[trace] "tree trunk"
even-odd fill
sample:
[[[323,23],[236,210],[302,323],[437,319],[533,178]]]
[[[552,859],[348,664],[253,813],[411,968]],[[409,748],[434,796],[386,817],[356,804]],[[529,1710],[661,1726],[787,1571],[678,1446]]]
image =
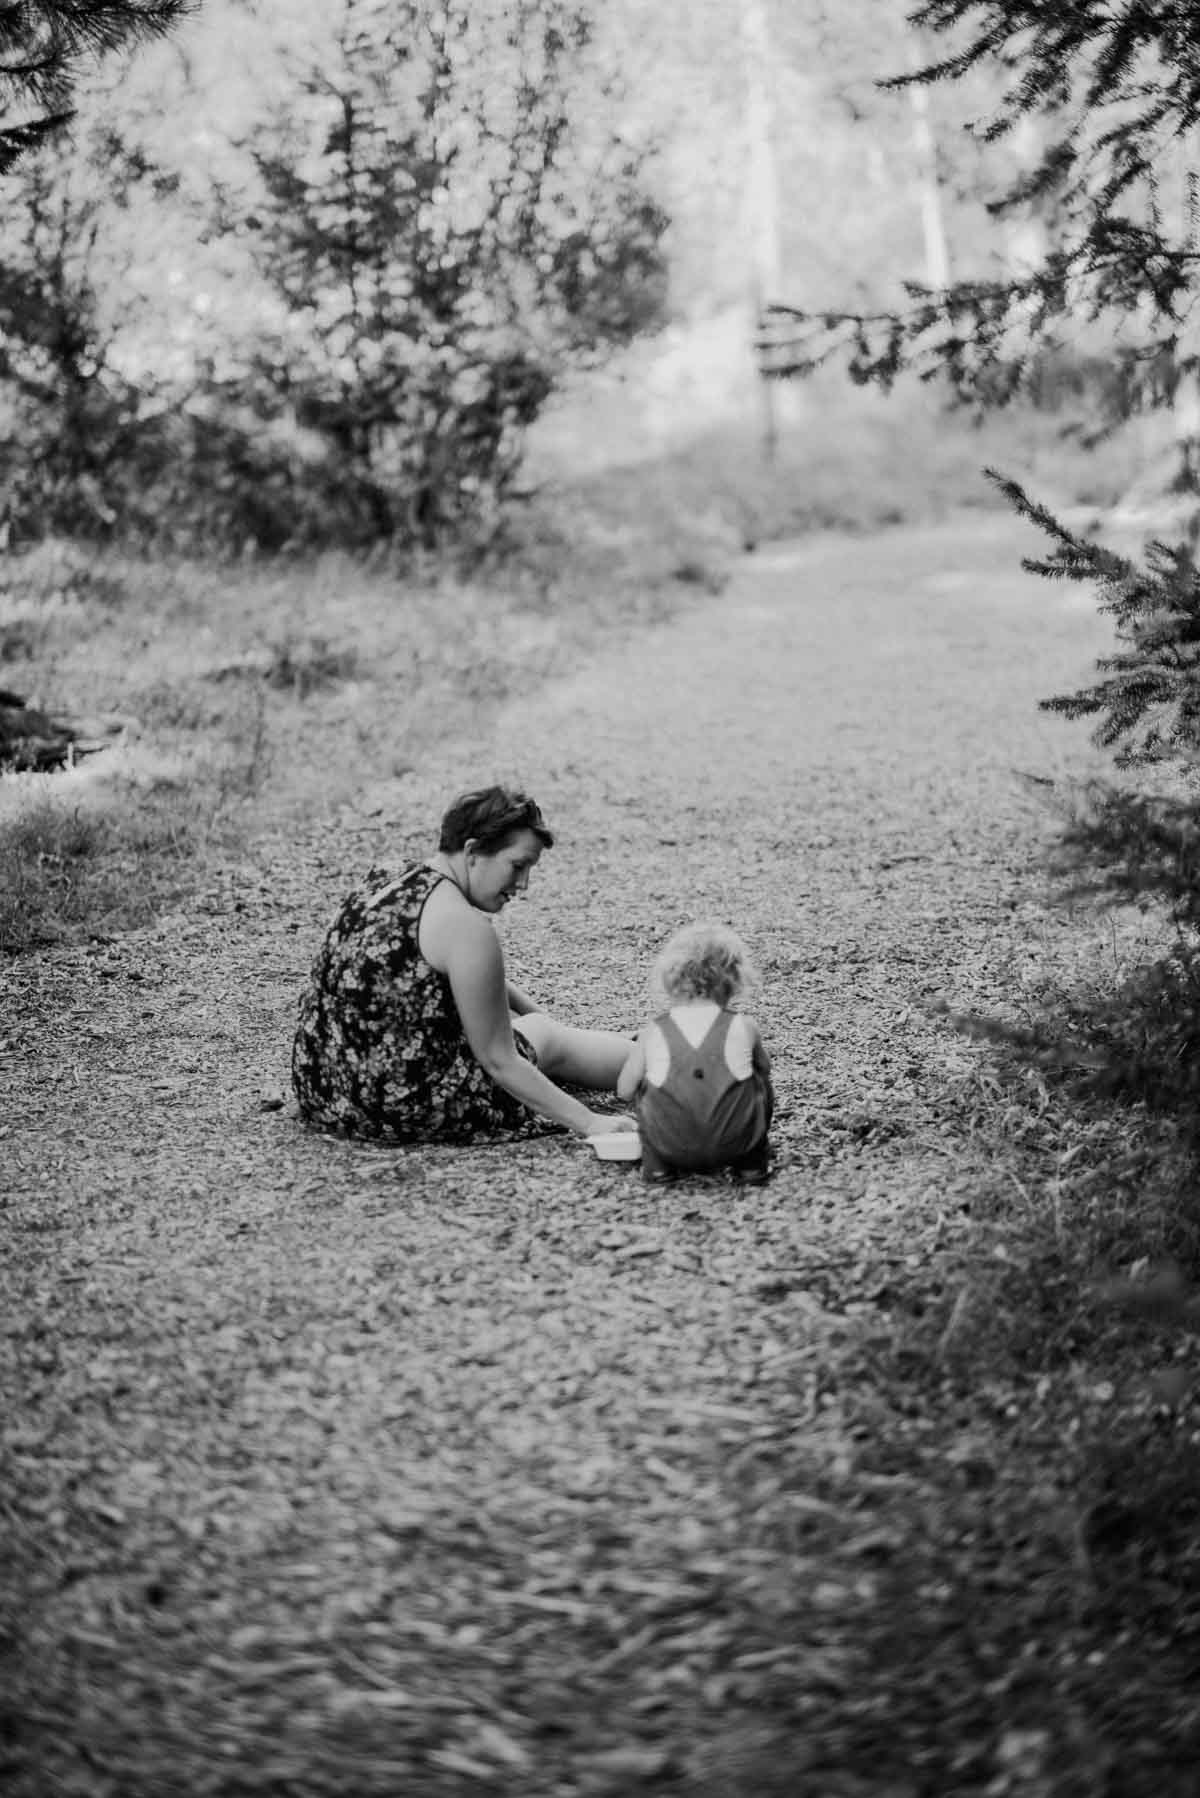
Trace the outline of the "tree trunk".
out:
[[[746,204],[750,242],[750,299],[753,312],[752,329],[757,339],[766,306],[780,297],[780,236],[777,174],[772,139],[771,48],[765,0],[741,0],[741,24],[745,78],[747,147]],[[775,458],[778,436],[775,387],[759,357],[759,384],[763,418],[763,452],[768,462]]]
[[[1200,497],[1200,373],[1194,365],[1180,368],[1173,397],[1172,412],[1177,464],[1173,485],[1176,491]],[[1197,233],[1197,186],[1200,176],[1199,140],[1196,131],[1191,131],[1179,140],[1178,153],[1180,240],[1185,248],[1195,252]],[[1189,311],[1181,324],[1176,354],[1177,364],[1200,358],[1200,335]]]
[[[930,110],[928,89],[924,84],[914,83],[907,88],[910,101],[912,121],[912,138],[917,163],[924,248],[926,286],[935,291],[944,291],[951,282],[950,259],[938,170],[937,147]],[[910,31],[908,39],[909,66],[913,72],[926,64],[916,31]]]

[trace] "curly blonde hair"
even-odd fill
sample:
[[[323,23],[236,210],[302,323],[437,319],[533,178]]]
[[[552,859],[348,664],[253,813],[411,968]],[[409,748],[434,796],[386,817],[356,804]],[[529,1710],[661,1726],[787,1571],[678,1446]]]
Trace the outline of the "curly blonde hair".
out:
[[[741,995],[756,981],[757,975],[744,942],[732,929],[719,923],[695,922],[677,931],[662,948],[652,969],[652,988],[670,1003],[707,1000],[724,1007]]]

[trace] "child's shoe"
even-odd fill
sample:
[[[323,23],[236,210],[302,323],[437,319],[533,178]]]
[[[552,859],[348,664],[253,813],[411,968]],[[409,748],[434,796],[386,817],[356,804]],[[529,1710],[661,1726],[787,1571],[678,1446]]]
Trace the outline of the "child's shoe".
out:
[[[760,1186],[769,1182],[771,1172],[769,1148],[765,1141],[759,1148],[731,1165],[732,1176],[739,1185]]]
[[[664,1185],[672,1183],[677,1178],[677,1169],[663,1161],[657,1152],[643,1138],[642,1145],[642,1176],[644,1183],[652,1185]]]

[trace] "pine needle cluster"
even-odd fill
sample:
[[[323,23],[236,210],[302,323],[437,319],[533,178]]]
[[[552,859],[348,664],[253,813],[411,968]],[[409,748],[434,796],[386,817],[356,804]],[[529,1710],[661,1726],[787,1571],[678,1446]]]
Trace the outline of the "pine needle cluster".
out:
[[[1068,718],[1094,720],[1093,741],[1112,752],[1115,765],[1124,772],[1159,769],[1168,776],[1163,790],[1151,792],[1096,779],[1079,784],[1063,802],[1063,827],[1055,859],[1057,871],[1068,879],[1067,896],[1097,898],[1117,903],[1160,902],[1186,933],[1185,954],[1200,933],[1200,571],[1194,557],[1196,529],[1175,545],[1151,540],[1141,564],[1073,533],[1015,482],[987,471],[1017,512],[1046,532],[1055,546],[1047,557],[1023,559],[1024,568],[1049,579],[1082,582],[1094,592],[1099,608],[1114,620],[1114,648],[1095,663],[1100,678],[1076,691],[1042,699],[1041,708]]]
[[[81,63],[165,35],[193,5],[195,0],[5,0],[0,6],[0,177],[9,171],[21,156],[68,123],[73,115],[70,100],[72,82]]]
[[[1041,702],[1042,708],[1069,717],[1098,719],[1093,738],[1099,746],[1113,750],[1117,765],[1125,768],[1168,761],[1188,763],[1200,753],[1200,572],[1194,559],[1195,525],[1187,538],[1174,544],[1151,540],[1142,566],[1101,544],[1081,538],[1062,525],[1045,506],[1032,500],[1019,484],[989,468],[988,474],[1017,512],[1045,531],[1056,545],[1049,557],[1023,559],[1025,569],[1050,579],[1083,582],[1095,591],[1098,608],[1114,620],[1117,647],[1095,663],[1102,678],[1077,692],[1049,697]]]

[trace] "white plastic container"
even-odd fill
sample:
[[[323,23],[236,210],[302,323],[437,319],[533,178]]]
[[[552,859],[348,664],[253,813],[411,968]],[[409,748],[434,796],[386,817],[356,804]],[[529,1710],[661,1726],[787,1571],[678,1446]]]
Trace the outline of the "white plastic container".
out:
[[[620,1131],[593,1135],[587,1138],[599,1159],[632,1162],[641,1158],[641,1143],[638,1131]]]

